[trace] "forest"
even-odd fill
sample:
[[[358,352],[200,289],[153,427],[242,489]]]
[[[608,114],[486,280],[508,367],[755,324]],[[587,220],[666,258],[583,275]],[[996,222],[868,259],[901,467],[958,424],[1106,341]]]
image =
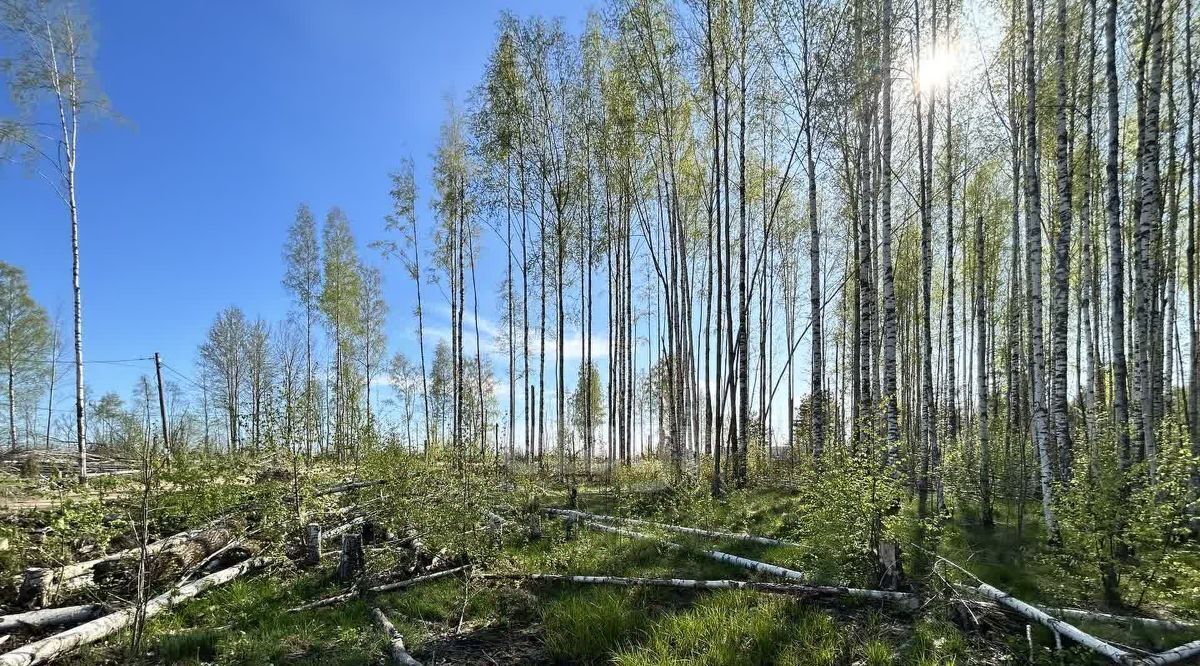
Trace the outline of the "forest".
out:
[[[0,173],[53,198],[65,258],[68,227],[73,273],[56,277],[71,306],[52,317],[23,268],[4,260],[12,218],[0,220],[0,343],[6,452],[0,459],[0,666],[50,663],[739,664],[1200,664],[1200,340],[1197,262],[1197,29],[1191,0],[604,0],[579,24],[513,9],[495,17],[493,41],[470,90],[448,98],[427,173],[411,155],[395,154],[386,217],[365,221],[296,201],[286,234],[258,252],[276,262],[285,318],[262,317],[234,291],[196,339],[194,358],[90,358],[88,238],[114,232],[119,221],[92,216],[76,181],[90,177],[89,128],[119,120],[100,83],[89,6],[69,0],[0,0],[0,77],[13,102],[0,121]],[[132,386],[90,385],[85,370],[125,364],[142,374]]]

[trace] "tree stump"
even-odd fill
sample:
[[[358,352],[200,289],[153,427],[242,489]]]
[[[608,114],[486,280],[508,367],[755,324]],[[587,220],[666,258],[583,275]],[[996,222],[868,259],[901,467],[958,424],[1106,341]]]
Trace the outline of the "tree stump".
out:
[[[342,538],[342,548],[337,573],[338,580],[345,583],[355,580],[365,569],[365,554],[362,546],[364,538],[359,534],[345,534]]]
[[[364,545],[369,545],[387,541],[389,537],[388,531],[386,527],[371,520],[368,520],[363,523],[362,530],[362,537]]]
[[[29,567],[24,572],[18,595],[18,606],[25,608],[43,608],[51,602],[55,589],[55,570],[50,568]]]
[[[310,523],[306,526],[305,541],[305,551],[304,564],[308,566],[316,566],[320,564],[320,559],[322,536],[322,530],[319,523]]]

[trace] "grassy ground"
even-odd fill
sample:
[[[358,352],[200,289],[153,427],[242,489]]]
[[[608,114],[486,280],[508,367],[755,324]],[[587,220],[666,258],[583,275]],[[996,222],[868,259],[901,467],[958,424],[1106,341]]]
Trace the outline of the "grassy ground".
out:
[[[688,664],[722,666],[761,664],[975,664],[1026,663],[1092,663],[1092,657],[1078,648],[1056,652],[1051,634],[1034,630],[1032,652],[1021,623],[999,613],[982,618],[982,627],[969,629],[963,611],[952,602],[935,601],[915,612],[849,599],[826,602],[744,591],[711,592],[450,578],[333,607],[290,613],[286,609],[344,590],[332,577],[333,555],[318,569],[298,570],[288,564],[216,589],[151,621],[140,654],[129,654],[127,634],[77,655],[76,663],[261,664],[382,664],[385,642],[369,615],[372,606],[381,608],[399,629],[414,656],[426,664]],[[393,484],[398,504],[389,504],[376,488],[336,501],[371,502],[398,528],[406,524],[429,525],[429,544],[465,548],[491,572],[658,577],[755,579],[762,577],[699,555],[702,546],[801,570],[814,581],[871,587],[869,568],[860,567],[865,545],[851,528],[861,518],[831,496],[823,502],[789,489],[744,491],[714,503],[702,493],[681,496],[631,481],[619,489],[583,486],[578,497],[580,509],[775,536],[801,542],[800,547],[771,547],[732,541],[697,541],[678,534],[661,534],[686,547],[676,551],[652,542],[578,529],[568,532],[559,520],[542,519],[540,539],[527,539],[524,513],[539,506],[565,506],[567,494],[543,481],[524,486],[491,479],[460,496],[447,478],[420,480],[420,485]],[[1090,600],[1087,580],[1062,578],[1063,568],[1043,551],[1034,516],[1019,534],[1010,522],[983,531],[968,514],[951,520],[936,532],[937,549],[985,580],[1028,601],[1079,605]],[[432,498],[444,495],[449,505],[496,506],[496,498],[480,489],[506,485],[508,512],[520,514],[498,535],[471,528]],[[1124,643],[1162,649],[1196,638],[1089,625],[1086,629]],[[231,500],[219,485],[207,501],[191,500],[186,506],[194,522]],[[382,572],[398,564],[391,549],[371,552],[369,569]]]

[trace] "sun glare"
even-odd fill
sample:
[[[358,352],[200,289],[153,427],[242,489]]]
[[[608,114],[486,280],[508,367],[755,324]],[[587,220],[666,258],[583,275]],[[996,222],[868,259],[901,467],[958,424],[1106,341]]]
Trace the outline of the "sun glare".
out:
[[[921,92],[926,93],[939,89],[945,88],[949,81],[955,76],[958,66],[958,58],[957,49],[939,49],[936,53],[924,57],[921,61],[918,84]]]

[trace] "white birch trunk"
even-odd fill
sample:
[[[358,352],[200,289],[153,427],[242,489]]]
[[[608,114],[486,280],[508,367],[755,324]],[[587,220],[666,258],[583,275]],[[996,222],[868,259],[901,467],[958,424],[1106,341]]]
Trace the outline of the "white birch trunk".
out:
[[[99,604],[86,604],[79,605],[30,611],[8,615],[0,616],[0,632],[9,632],[23,630],[38,629],[53,626],[72,625],[92,619],[104,613],[104,607]]]
[[[564,575],[536,573],[530,574],[514,574],[486,573],[478,577],[490,579],[533,580],[539,581],[635,587],[662,587],[709,590],[743,589],[797,596],[853,596],[895,603],[905,607],[914,608],[919,604],[919,597],[910,593],[831,586],[789,584],[721,579],[698,580],[694,579],[683,579]]]
[[[645,520],[604,515],[594,514],[576,510],[552,509],[544,509],[547,513],[579,519],[590,519],[609,522],[616,522],[647,526],[688,534],[718,539],[729,539],[772,546],[799,546],[797,543],[744,533],[735,533],[680,526]]]

